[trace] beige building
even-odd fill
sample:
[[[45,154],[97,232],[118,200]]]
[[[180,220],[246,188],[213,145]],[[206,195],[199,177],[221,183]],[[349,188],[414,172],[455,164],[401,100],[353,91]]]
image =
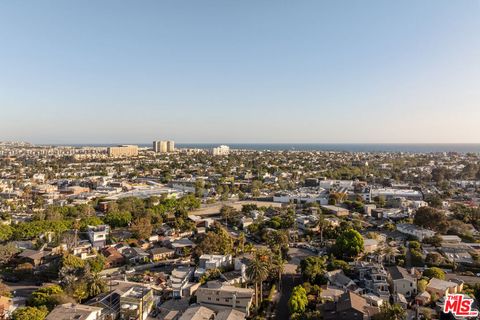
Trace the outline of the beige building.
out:
[[[140,286],[137,286],[130,289],[122,295],[120,297],[120,319],[125,320],[145,320],[152,309],[154,303],[153,290],[151,289]]]
[[[174,152],[175,150],[175,145],[174,141],[167,141],[167,152]]]
[[[170,140],[171,141],[154,141],[153,144],[153,148],[154,152],[159,153],[167,153],[174,152],[175,150],[175,142]]]
[[[91,306],[71,303],[66,304],[58,305],[47,315],[46,320],[69,320],[73,319],[80,320],[103,320],[102,312],[102,308],[98,307]]]
[[[454,282],[441,280],[436,278],[432,278],[428,284],[426,288],[426,291],[432,295],[435,294],[437,298],[441,298],[444,297],[449,294],[460,293],[463,289],[463,284],[461,283],[456,283]]]
[[[228,285],[222,285],[221,283],[214,281],[209,282],[207,287],[199,288],[196,293],[197,301],[199,304],[214,310],[218,312],[227,309],[233,309],[238,310],[244,313],[248,316],[253,300],[254,290],[246,288],[239,288]]]
[[[133,157],[138,156],[138,146],[134,145],[122,145],[120,146],[114,147],[110,147],[107,149],[109,158],[110,157],[118,158],[123,157]]]

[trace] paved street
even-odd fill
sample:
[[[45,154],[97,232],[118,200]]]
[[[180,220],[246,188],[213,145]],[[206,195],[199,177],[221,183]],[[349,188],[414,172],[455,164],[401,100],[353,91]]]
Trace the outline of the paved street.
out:
[[[307,250],[298,248],[290,248],[289,251],[290,261],[285,265],[284,272],[282,276],[281,286],[279,296],[279,301],[276,306],[275,314],[271,319],[288,320],[289,318],[288,301],[290,297],[290,294],[295,286],[302,283],[301,275],[297,274],[297,268],[299,265],[301,260],[305,258],[314,254]]]
[[[28,298],[31,294],[34,291],[43,286],[43,285],[39,286],[32,282],[28,281],[22,281],[17,283],[6,282],[2,282],[5,284],[9,287],[11,292],[15,292],[14,295],[16,297],[23,297]]]

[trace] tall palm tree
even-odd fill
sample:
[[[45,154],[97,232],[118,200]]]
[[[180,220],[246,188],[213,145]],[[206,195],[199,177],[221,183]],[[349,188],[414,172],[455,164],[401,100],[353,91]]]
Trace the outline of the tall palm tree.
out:
[[[89,274],[87,277],[87,288],[88,294],[91,298],[92,297],[96,296],[102,293],[107,291],[107,284],[105,280],[100,277],[98,273],[92,273],[94,274]]]
[[[280,252],[272,257],[272,265],[271,269],[273,274],[274,273],[277,274],[278,278],[278,290],[280,290],[281,281],[281,277],[284,270],[285,261],[283,260],[281,252]]]
[[[254,255],[254,256],[250,261],[247,266],[246,271],[247,276],[255,285],[255,305],[258,309],[258,301],[259,303],[258,297],[259,285],[260,287],[260,294],[262,294],[262,282],[267,279],[269,273],[269,269],[268,267],[269,263],[269,259],[265,257],[264,253],[258,250]]]

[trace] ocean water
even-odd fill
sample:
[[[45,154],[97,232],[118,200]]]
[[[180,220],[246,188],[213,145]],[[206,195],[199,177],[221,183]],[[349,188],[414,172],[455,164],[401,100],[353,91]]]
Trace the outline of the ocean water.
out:
[[[260,150],[283,151],[289,150],[292,151],[328,151],[351,152],[394,152],[417,153],[430,153],[447,152],[470,153],[480,153],[480,144],[225,144],[234,149]],[[180,148],[210,148],[220,145],[218,144],[179,144],[176,145]]]
[[[480,143],[464,144],[446,144],[442,143],[436,144],[364,144],[360,143],[348,144],[327,144],[316,144],[286,143],[260,143],[256,144],[248,143],[176,143],[176,148],[190,148],[209,149],[224,144],[229,146],[233,149],[241,149],[262,151],[266,150],[275,151],[326,151],[349,152],[392,152],[415,153],[437,153],[446,152],[469,153],[480,153]],[[76,144],[73,146],[112,146],[117,144]],[[139,146],[146,147],[151,147],[151,144],[140,143]]]

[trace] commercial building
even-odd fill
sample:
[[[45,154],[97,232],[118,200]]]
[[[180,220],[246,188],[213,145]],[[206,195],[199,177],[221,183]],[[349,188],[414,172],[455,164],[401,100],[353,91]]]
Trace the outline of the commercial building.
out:
[[[221,145],[221,146],[213,148],[212,150],[212,154],[215,156],[218,156],[229,155],[230,151],[230,149],[229,147],[225,145]]]
[[[109,158],[110,157],[116,158],[127,157],[133,157],[138,156],[138,146],[134,145],[120,145],[122,146],[113,147],[109,147],[107,150]]]

